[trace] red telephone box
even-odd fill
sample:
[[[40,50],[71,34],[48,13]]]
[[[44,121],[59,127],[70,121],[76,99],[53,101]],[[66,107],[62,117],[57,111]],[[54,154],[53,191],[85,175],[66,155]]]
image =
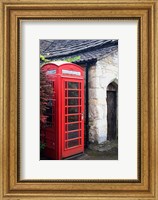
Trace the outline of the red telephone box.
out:
[[[75,64],[69,63],[59,64],[59,62],[53,63],[47,63],[40,68],[45,71],[48,77],[52,82],[52,86],[53,94],[52,99],[49,100],[48,105],[48,109],[47,116],[48,114],[47,122],[47,126],[41,130],[41,141],[46,144],[44,151],[45,156],[55,160],[63,159],[70,156],[80,153],[84,152],[84,70],[79,66]]]

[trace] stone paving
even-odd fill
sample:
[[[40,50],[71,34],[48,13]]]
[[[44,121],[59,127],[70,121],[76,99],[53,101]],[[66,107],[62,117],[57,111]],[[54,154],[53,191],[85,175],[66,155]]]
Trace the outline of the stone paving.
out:
[[[118,160],[118,141],[116,140],[113,141],[107,141],[101,144],[90,144],[88,148],[86,148],[84,154],[77,155],[76,157],[73,157],[68,160]]]
[[[87,149],[86,147],[85,150],[83,154],[75,155],[71,157],[64,159],[67,160],[118,160],[118,141],[116,140],[112,140],[114,141],[107,141],[101,144],[94,143],[89,145]],[[49,160],[51,159],[41,156],[41,160]]]

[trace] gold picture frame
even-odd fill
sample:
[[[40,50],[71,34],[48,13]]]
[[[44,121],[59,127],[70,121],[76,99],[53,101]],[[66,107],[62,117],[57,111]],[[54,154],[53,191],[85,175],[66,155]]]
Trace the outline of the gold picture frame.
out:
[[[158,18],[158,2],[155,0],[101,0],[103,1],[92,0],[88,1],[84,0],[65,0],[61,1],[49,0],[13,0],[12,2],[8,0],[1,0],[1,29],[0,52],[1,56],[0,87],[0,125],[1,129],[0,140],[1,143],[0,148],[0,186],[1,190],[0,195],[1,199],[11,200],[30,199],[38,200],[51,199],[110,199],[112,200],[128,198],[130,200],[134,200],[149,199],[158,200],[158,132],[157,125],[158,81],[157,76],[158,70],[158,31],[156,23]],[[134,181],[109,180],[105,181],[82,181],[78,180],[68,181],[61,180],[47,181],[38,180],[32,181],[19,181],[19,151],[18,147],[19,143],[18,135],[19,131],[18,125],[19,119],[19,96],[19,50],[20,46],[19,39],[20,20],[51,19],[106,19],[136,19],[139,23],[139,75],[140,112],[139,120],[140,126],[140,147],[139,151],[140,155],[139,160],[140,173],[138,180]]]

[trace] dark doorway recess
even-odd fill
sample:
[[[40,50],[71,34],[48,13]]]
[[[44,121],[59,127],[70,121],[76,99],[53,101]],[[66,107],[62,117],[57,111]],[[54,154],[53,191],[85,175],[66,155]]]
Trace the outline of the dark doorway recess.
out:
[[[107,139],[109,140],[113,140],[117,139],[117,130],[118,132],[117,123],[117,97],[118,85],[114,82],[113,82],[109,84],[107,88]]]

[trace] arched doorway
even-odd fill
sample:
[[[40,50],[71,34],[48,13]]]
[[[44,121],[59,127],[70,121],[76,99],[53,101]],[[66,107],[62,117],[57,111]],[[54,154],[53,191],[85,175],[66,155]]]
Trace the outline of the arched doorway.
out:
[[[117,137],[118,128],[116,127],[118,127],[117,122],[117,97],[118,85],[114,82],[113,82],[109,84],[107,88],[107,139],[110,140],[115,140]]]

